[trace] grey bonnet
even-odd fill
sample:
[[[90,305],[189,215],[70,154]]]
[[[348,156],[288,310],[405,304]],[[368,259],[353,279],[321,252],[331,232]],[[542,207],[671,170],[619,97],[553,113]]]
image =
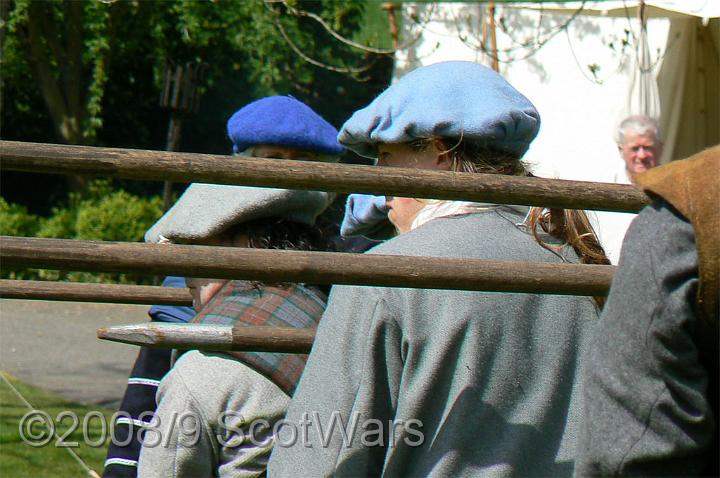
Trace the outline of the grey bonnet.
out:
[[[334,195],[319,191],[310,191],[192,183],[178,200],[145,234],[145,242],[158,243],[163,238],[173,241],[181,240],[190,242],[207,239],[220,234],[229,228],[246,222],[264,218],[280,218],[313,226],[318,215],[322,213],[334,199]]]

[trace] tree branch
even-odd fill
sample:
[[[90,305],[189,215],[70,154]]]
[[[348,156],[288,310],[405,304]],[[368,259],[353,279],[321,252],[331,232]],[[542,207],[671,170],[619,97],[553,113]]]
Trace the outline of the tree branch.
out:
[[[420,38],[422,33],[422,29],[410,40],[394,48],[387,49],[375,48],[355,42],[341,35],[327,24],[319,15],[306,11],[297,9],[289,5],[286,0],[282,0],[289,13],[299,17],[301,16],[313,19],[318,23],[332,36],[342,43],[352,47],[366,52],[378,54],[393,54],[398,51],[408,48],[417,42]]]
[[[59,140],[72,144],[76,142],[77,137],[67,125],[68,112],[63,95],[56,78],[52,71],[49,58],[45,49],[39,23],[43,13],[42,1],[32,1],[29,7],[27,29],[19,27],[17,31],[27,55],[27,60],[31,67],[35,71],[38,84],[49,110]]]
[[[84,103],[84,108],[83,137],[87,140],[94,138],[97,129],[102,125],[99,116],[101,112],[103,99],[111,61],[112,49],[116,37],[117,27],[120,19],[127,9],[127,2],[113,2],[106,6],[110,9],[105,31],[106,46],[95,51],[93,57],[95,60],[91,83],[87,90],[87,94]]]
[[[67,43],[67,60],[64,78],[64,88],[70,114],[80,134],[80,126],[84,120],[86,111],[84,107],[83,94],[84,87],[83,80],[83,63],[82,59],[83,35],[83,2],[71,0],[66,0],[64,4]]]
[[[5,42],[5,38],[7,31],[8,27],[9,11],[9,2],[4,1],[0,1],[0,62],[4,57]],[[0,76],[0,82],[3,80]]]
[[[305,61],[313,65],[327,70],[346,74],[350,73],[355,74],[367,71],[368,66],[360,68],[337,67],[326,63],[321,62],[310,57],[303,53],[295,43],[290,39],[277,16],[274,19],[274,24],[292,50]]]
[[[50,47],[58,65],[62,68],[67,64],[67,54],[62,45],[61,36],[56,26],[57,23],[53,17],[53,5],[49,2],[42,2],[43,14],[41,15],[42,21],[42,27],[47,45]]]
[[[0,64],[4,63],[5,39],[8,27],[9,9],[9,2],[5,1],[0,1]],[[5,95],[4,94],[4,84],[3,75],[0,75],[0,113],[2,113]]]

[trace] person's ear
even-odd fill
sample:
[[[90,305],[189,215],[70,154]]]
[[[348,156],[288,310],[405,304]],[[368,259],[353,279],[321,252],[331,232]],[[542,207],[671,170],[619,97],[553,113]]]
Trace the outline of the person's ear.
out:
[[[447,148],[444,142],[440,139],[433,139],[432,145],[434,152],[437,155],[436,164],[440,170],[450,170],[452,167],[453,158],[452,160],[453,155],[452,151]]]

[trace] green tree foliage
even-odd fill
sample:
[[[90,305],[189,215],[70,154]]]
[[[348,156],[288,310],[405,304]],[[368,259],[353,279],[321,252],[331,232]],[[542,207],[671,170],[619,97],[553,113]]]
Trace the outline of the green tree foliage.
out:
[[[234,110],[253,99],[271,94],[292,94],[308,102],[336,124],[344,120],[351,111],[371,97],[389,78],[388,62],[338,41],[315,19],[297,12],[306,12],[319,18],[340,35],[350,38],[359,31],[367,3],[359,0],[290,1],[288,6],[281,2],[173,0],[154,2],[120,0],[73,2],[38,0],[11,0],[5,10],[3,58],[4,120],[26,117],[38,120],[43,112],[51,120],[57,143],[158,147],[157,140],[163,138],[148,121],[158,118],[158,99],[166,58],[181,63],[190,62],[206,64],[205,78],[201,87],[214,104],[221,98],[224,104],[202,113],[217,119],[211,123],[221,132],[224,121]],[[39,134],[16,123],[4,121],[5,136],[36,138]],[[379,62],[385,66],[378,71],[372,70]],[[39,111],[39,95],[46,111]],[[374,88],[368,88],[368,81],[375,79]],[[330,67],[320,67],[310,61]]]
[[[4,46],[3,67],[10,74],[3,82],[21,80],[16,75],[24,74],[34,78],[34,85],[41,93],[58,139],[62,142],[73,144],[92,144],[101,122],[102,99],[106,81],[110,47],[114,34],[114,28],[125,4],[121,2],[109,6],[98,2],[60,2],[25,0],[17,0],[10,11],[6,25],[8,32]]]
[[[159,197],[141,198],[122,190],[113,190],[110,181],[98,180],[90,183],[87,193],[71,193],[68,207],[55,209],[53,215],[42,222],[37,231],[37,237],[134,242],[143,240],[144,233],[162,214],[162,202]]]
[[[122,190],[113,190],[109,180],[98,180],[90,183],[86,191],[82,193],[71,193],[67,207],[55,208],[49,218],[40,218],[27,212],[25,207],[8,203],[0,197],[0,234],[14,236],[35,236],[39,237],[132,242],[142,241],[145,232],[162,214],[162,201],[160,197],[141,198]],[[68,273],[40,270],[7,270],[3,268],[2,277],[51,280],[64,279],[92,282],[150,283],[150,279],[128,274],[97,274],[74,272]]]
[[[1,119],[3,139],[44,142],[70,143],[158,150],[165,149],[169,113],[159,108],[166,58],[181,64],[192,62],[205,65],[199,111],[183,119],[180,151],[228,154],[230,149],[224,125],[233,112],[252,100],[272,94],[293,94],[338,126],[354,111],[367,103],[388,84],[392,67],[392,59],[347,46],[329,33],[321,23],[306,14],[315,15],[338,34],[351,39],[365,29],[366,9],[381,10],[380,3],[352,0],[265,2],[261,0],[166,0],[162,1],[112,0],[65,1],[55,0],[11,0],[1,2],[0,84],[2,91]],[[27,188],[28,174],[2,173],[2,196],[30,207],[33,212],[45,212],[68,192],[59,177],[42,177],[43,195],[34,194],[38,187]],[[119,182],[126,190],[143,195],[158,193],[159,184]]]
[[[35,235],[39,226],[39,218],[32,214],[28,213],[27,208],[16,204],[10,204],[0,196],[0,235],[9,236],[20,236],[31,237]]]
[[[162,110],[158,103],[167,59],[180,63],[204,64],[199,111],[183,118],[180,151],[226,154],[231,150],[224,126],[233,112],[254,99],[273,94],[290,94],[305,102],[338,127],[355,110],[365,105],[389,83],[392,59],[348,46],[336,37],[356,38],[365,27],[366,8],[381,9],[380,3],[361,0],[343,0],[268,2],[260,0],[97,0],[75,1],[47,0],[0,0],[0,137],[9,140],[62,143],[159,150],[165,149],[169,112]],[[63,177],[2,171],[0,191],[6,200],[0,203],[0,223],[5,234],[38,235],[44,237],[137,241],[159,215],[159,200],[151,196],[159,192],[161,183],[120,181],[90,184],[83,192],[69,193]],[[372,35],[360,35],[385,47],[377,32],[388,31],[376,23]],[[48,218],[34,217],[31,213],[53,214]],[[42,272],[40,277],[55,278],[50,272]],[[79,273],[61,277],[81,278]]]

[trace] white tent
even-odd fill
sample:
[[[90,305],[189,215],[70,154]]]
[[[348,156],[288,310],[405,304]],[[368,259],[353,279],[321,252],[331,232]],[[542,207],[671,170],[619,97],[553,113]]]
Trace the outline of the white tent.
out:
[[[563,13],[570,11],[576,11],[582,7],[584,15],[592,15],[624,17],[629,14],[636,17],[641,2],[637,0],[607,0],[590,2],[586,1],[552,2],[513,2],[515,7]],[[720,3],[716,0],[645,0],[644,3],[649,17],[676,18],[697,17],[706,21],[712,18],[720,17]]]

